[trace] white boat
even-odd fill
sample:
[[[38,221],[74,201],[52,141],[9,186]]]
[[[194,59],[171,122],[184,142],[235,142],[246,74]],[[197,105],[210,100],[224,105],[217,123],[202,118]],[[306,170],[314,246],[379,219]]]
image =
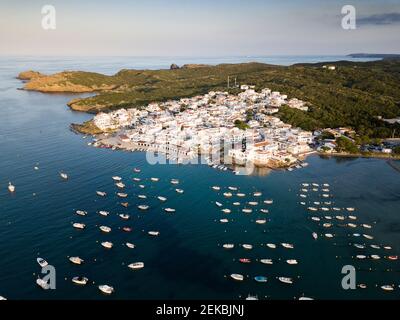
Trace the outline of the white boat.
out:
[[[302,301],[313,301],[314,299],[310,297],[308,297],[302,296],[304,297],[299,297],[299,299],[297,300]]]
[[[247,196],[243,193],[237,193],[236,196],[239,197],[244,197]]]
[[[220,191],[218,190],[222,189],[218,186],[213,186],[212,189],[216,191]]]
[[[227,223],[230,221],[227,219],[220,219],[220,221],[219,219],[220,223]]]
[[[106,233],[110,233],[112,229],[110,227],[106,226],[100,226],[99,228],[102,232]]]
[[[349,207],[345,209],[350,212],[354,212],[355,210],[356,209],[352,207]]]
[[[383,248],[386,250],[392,250],[392,247],[390,246],[384,246]]]
[[[66,173],[62,173],[61,171],[60,175],[62,179],[67,180],[68,179],[68,175]]]
[[[380,287],[382,288],[380,289],[383,289],[385,291],[393,291],[394,289],[395,288],[391,285],[384,285]]]
[[[175,185],[179,184],[179,180],[177,179],[171,179],[170,183]]]
[[[140,169],[136,168],[135,168],[132,170],[136,173],[140,173],[142,171]]]
[[[307,193],[308,191],[308,189],[301,189],[300,191]]]
[[[15,189],[16,189],[14,185],[10,182],[9,183],[8,188],[9,192],[13,193],[14,191],[15,193]]]
[[[365,255],[356,255],[356,258],[360,260],[364,260],[368,257]]]
[[[139,204],[138,209],[142,210],[146,210],[150,208],[149,207],[148,205],[140,205]]]
[[[157,199],[163,202],[167,201],[167,198],[162,196],[157,196]]]
[[[269,210],[267,209],[260,209],[260,212],[265,214],[269,213]]]
[[[43,279],[38,278],[36,281],[36,284],[42,288],[42,289],[46,290],[50,289],[50,285],[46,282],[48,281],[44,281]]]
[[[260,192],[257,192],[253,193],[254,198],[255,197],[258,197],[262,196],[262,193]]]
[[[276,245],[271,243],[267,243],[266,246],[271,249],[276,249],[277,246]]]
[[[73,227],[77,229],[81,229],[81,230],[85,228],[86,226],[85,224],[81,223],[73,223]]]
[[[115,184],[118,188],[122,189],[125,188],[125,184],[121,182],[119,182]]]
[[[145,187],[146,186],[141,184],[140,183],[139,188],[144,189]]]
[[[345,217],[343,216],[335,216],[336,219],[342,221],[346,220],[345,219]]]
[[[272,199],[268,199],[264,201],[264,204],[273,204],[273,200]]]
[[[362,228],[363,227],[367,229],[371,229],[373,227],[371,225],[367,224],[362,224]]]
[[[96,194],[102,197],[104,197],[108,194],[106,192],[98,191],[96,191]]]
[[[102,210],[98,212],[100,215],[104,216],[108,216],[109,214],[109,212],[107,211]]]
[[[240,206],[241,205],[240,202],[236,202],[232,203],[234,206]]]
[[[292,265],[297,265],[298,263],[299,262],[295,259],[288,259],[290,260],[286,260],[287,264]]]
[[[357,225],[352,223],[348,223],[347,226],[351,228],[356,228],[357,226]]]
[[[374,237],[370,235],[364,234],[363,233],[363,237],[370,240],[374,239]]]
[[[283,283],[288,284],[293,284],[293,279],[288,277],[278,277],[278,280]]]
[[[355,216],[350,215],[347,217],[351,220],[357,220],[357,217]]]
[[[355,247],[359,249],[365,249],[365,245],[359,244],[354,244],[354,248]]]
[[[307,187],[310,185],[307,183],[302,183],[302,186]]]
[[[330,184],[326,183],[324,183],[323,186],[326,187],[330,187]]]
[[[164,211],[170,213],[174,213],[176,210],[177,209],[171,208],[165,208]]]
[[[331,228],[332,226],[332,224],[330,223],[324,223],[323,226],[325,228]]]
[[[218,207],[222,207],[223,205],[223,204],[217,201],[215,203]]]
[[[122,180],[122,178],[118,176],[113,176],[112,178],[113,180],[118,182]]]
[[[158,231],[150,231],[147,233],[151,236],[159,236],[160,232]]]
[[[234,248],[234,244],[223,244],[223,248],[226,249],[233,249]]]
[[[159,180],[159,178],[152,177],[150,180],[154,182],[158,182]]]
[[[78,276],[73,278],[72,277],[72,282],[79,285],[86,285],[88,282],[88,278],[84,277],[80,277]]]
[[[239,189],[237,187],[229,186],[228,189],[232,191],[236,191]]]
[[[310,211],[314,211],[314,212],[318,211],[318,209],[314,207],[308,207],[307,209]]]
[[[240,274],[231,274],[230,277],[235,280],[238,281],[242,281],[244,280],[244,276]]]
[[[312,186],[317,187],[319,187],[319,184],[316,183],[312,183]]]
[[[334,235],[330,233],[326,233],[325,236],[327,238],[333,238],[334,236]]]
[[[306,204],[306,202],[300,202],[301,205],[305,206]]]
[[[147,199],[147,196],[145,195],[138,195],[138,198],[143,199]]]
[[[144,267],[144,263],[142,262],[134,262],[136,263],[132,263],[128,265],[129,268],[133,270],[137,270],[145,268]]]
[[[70,257],[69,260],[71,263],[79,265],[83,264],[84,260],[79,257]]]
[[[242,209],[242,212],[247,214],[252,213],[252,209],[247,208],[243,208],[245,209]]]
[[[230,214],[231,212],[231,210],[229,209],[222,209],[221,211],[226,214]]]
[[[324,218],[328,220],[332,220],[333,218],[330,216],[324,216]]]
[[[330,209],[326,207],[322,207],[321,210],[326,212],[329,211],[330,211]]]
[[[121,198],[127,198],[128,196],[128,194],[124,193],[117,193],[117,196]]]
[[[247,250],[249,250],[253,249],[253,246],[249,244],[243,244],[242,247]]]
[[[76,214],[80,216],[86,216],[87,215],[87,211],[81,210],[76,210]]]
[[[378,255],[371,255],[371,259],[375,260],[379,260],[382,258]]]
[[[175,189],[176,192],[180,194],[183,194],[184,192],[184,190],[182,189]]]
[[[372,245],[369,246],[374,249],[379,249],[377,250],[381,249],[381,247],[377,245],[372,244]]]
[[[260,263],[268,265],[272,265],[273,264],[273,260],[271,259],[262,259],[261,258]]]
[[[138,182],[142,181],[141,180],[140,178],[135,177],[134,176],[133,181]]]
[[[314,233],[313,231],[312,236],[314,239],[315,240],[319,239],[318,238],[318,235],[315,231]]]
[[[37,262],[42,268],[47,266],[48,264],[48,262],[42,258],[38,257],[37,260]]]
[[[109,295],[113,293],[114,292],[114,288],[112,286],[104,285],[99,285],[98,288],[102,293]]]
[[[312,220],[315,221],[319,222],[321,219],[318,217],[311,217]]]
[[[130,249],[134,249],[135,247],[135,245],[131,243],[127,242],[124,244]]]
[[[262,225],[267,223],[267,220],[265,219],[259,219],[255,221],[256,223],[257,224]]]
[[[333,207],[332,210],[337,211],[341,211],[341,209],[337,207]]]
[[[258,204],[258,202],[252,201],[247,203],[251,206],[257,206]]]
[[[232,193],[228,192],[224,192],[226,193],[222,194],[226,197],[232,197]]]
[[[322,189],[323,192],[330,192],[330,190],[328,189]]]
[[[129,220],[130,219],[130,215],[128,214],[119,214],[119,217],[124,220]]]
[[[289,249],[293,249],[294,247],[294,245],[293,244],[285,243],[281,243],[282,247]]]
[[[322,194],[322,197],[324,198],[328,198],[331,196],[328,194]]]
[[[259,296],[251,295],[249,294],[246,298],[245,300],[250,301],[257,301],[259,300],[258,297]]]
[[[300,197],[303,198],[307,198],[307,195],[303,194],[300,194]]]

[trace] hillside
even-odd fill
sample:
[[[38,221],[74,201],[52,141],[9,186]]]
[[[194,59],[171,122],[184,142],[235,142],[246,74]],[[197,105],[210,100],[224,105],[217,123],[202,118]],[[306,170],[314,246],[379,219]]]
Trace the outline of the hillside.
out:
[[[279,115],[284,121],[308,130],[328,127],[351,126],[361,135],[372,137],[390,137],[396,128],[395,136],[400,136],[400,125],[389,125],[376,117],[391,118],[400,116],[400,61],[392,60],[358,63],[344,61],[314,64],[299,64],[287,67],[268,65],[259,63],[237,64],[227,64],[186,68],[174,70],[123,70],[112,76],[86,72],[64,72],[53,75],[36,77],[25,84],[25,89],[46,92],[98,92],[94,97],[71,100],[68,105],[74,110],[93,113],[125,107],[141,106],[153,101],[162,101],[203,94],[211,90],[227,90],[227,76],[237,77],[238,83],[254,84],[258,90],[266,87],[309,102],[312,106],[308,113],[283,107]],[[327,64],[337,65],[337,70],[328,70],[321,67]],[[231,89],[231,93],[236,93],[238,89]]]

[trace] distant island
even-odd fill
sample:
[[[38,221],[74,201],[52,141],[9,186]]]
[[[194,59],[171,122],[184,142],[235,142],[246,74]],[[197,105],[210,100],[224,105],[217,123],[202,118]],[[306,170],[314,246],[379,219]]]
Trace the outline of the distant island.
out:
[[[379,54],[361,53],[353,53],[346,56],[353,58],[369,58],[386,59],[400,59],[400,54]]]
[[[311,64],[298,64],[290,66],[280,66],[257,63],[223,64],[215,66],[199,65],[191,65],[160,70],[122,70],[111,76],[91,72],[75,71],[66,71],[51,75],[45,75],[38,72],[30,71],[21,73],[18,78],[25,81],[24,89],[43,92],[72,92],[77,93],[94,92],[94,96],[72,100],[67,104],[72,110],[91,113],[108,112],[123,108],[140,108],[153,102],[162,102],[206,94],[211,91],[225,91],[235,95],[240,92],[239,85],[244,83],[254,85],[256,91],[265,88],[286,93],[290,99],[295,97],[309,103],[309,111],[305,112],[282,105],[277,115],[284,122],[308,131],[313,131],[323,128],[351,127],[355,130],[362,141],[394,137],[400,137],[400,126],[397,120],[400,114],[400,61],[391,59],[368,62],[357,62],[341,61]],[[83,125],[77,124],[74,128],[87,133],[99,133],[98,129],[89,121]]]

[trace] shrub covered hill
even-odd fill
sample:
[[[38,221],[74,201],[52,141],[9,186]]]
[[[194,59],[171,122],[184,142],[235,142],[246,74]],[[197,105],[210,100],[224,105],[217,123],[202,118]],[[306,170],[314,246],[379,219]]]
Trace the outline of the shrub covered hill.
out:
[[[31,72],[21,74],[20,78],[26,80],[25,89],[44,92],[96,92],[93,97],[74,99],[67,104],[74,110],[93,113],[127,107],[138,107],[151,102],[182,98],[206,93],[212,90],[227,90],[227,76],[236,77],[239,84],[254,84],[257,89],[268,88],[309,102],[311,106],[308,112],[282,107],[278,115],[283,121],[307,130],[312,130],[320,128],[348,126],[353,127],[360,136],[383,138],[393,136],[400,137],[400,125],[383,122],[382,120],[400,117],[400,59],[369,62],[353,62],[341,61],[329,63],[305,64],[298,64],[286,67],[256,63],[234,64],[223,64],[215,66],[184,67],[171,70],[123,70],[111,76],[88,72],[68,71],[52,75],[47,75]],[[336,65],[335,71],[321,67],[325,65]],[[239,89],[228,89],[232,93],[237,93]]]

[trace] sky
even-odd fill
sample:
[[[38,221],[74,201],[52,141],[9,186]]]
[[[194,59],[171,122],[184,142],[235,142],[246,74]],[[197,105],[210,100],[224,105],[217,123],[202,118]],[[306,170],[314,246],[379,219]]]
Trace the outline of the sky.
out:
[[[400,0],[349,0],[345,1],[289,0],[270,1],[266,0],[116,0],[109,1],[97,0],[78,1],[74,0],[0,0],[0,55],[90,56],[232,56],[283,55],[338,55],[361,52],[372,53],[400,53]],[[344,30],[341,23],[343,16],[341,12],[343,5],[352,4],[356,10],[356,30]],[[46,30],[42,29],[42,20],[44,16],[41,12],[43,5],[53,5],[56,11],[56,30]]]

